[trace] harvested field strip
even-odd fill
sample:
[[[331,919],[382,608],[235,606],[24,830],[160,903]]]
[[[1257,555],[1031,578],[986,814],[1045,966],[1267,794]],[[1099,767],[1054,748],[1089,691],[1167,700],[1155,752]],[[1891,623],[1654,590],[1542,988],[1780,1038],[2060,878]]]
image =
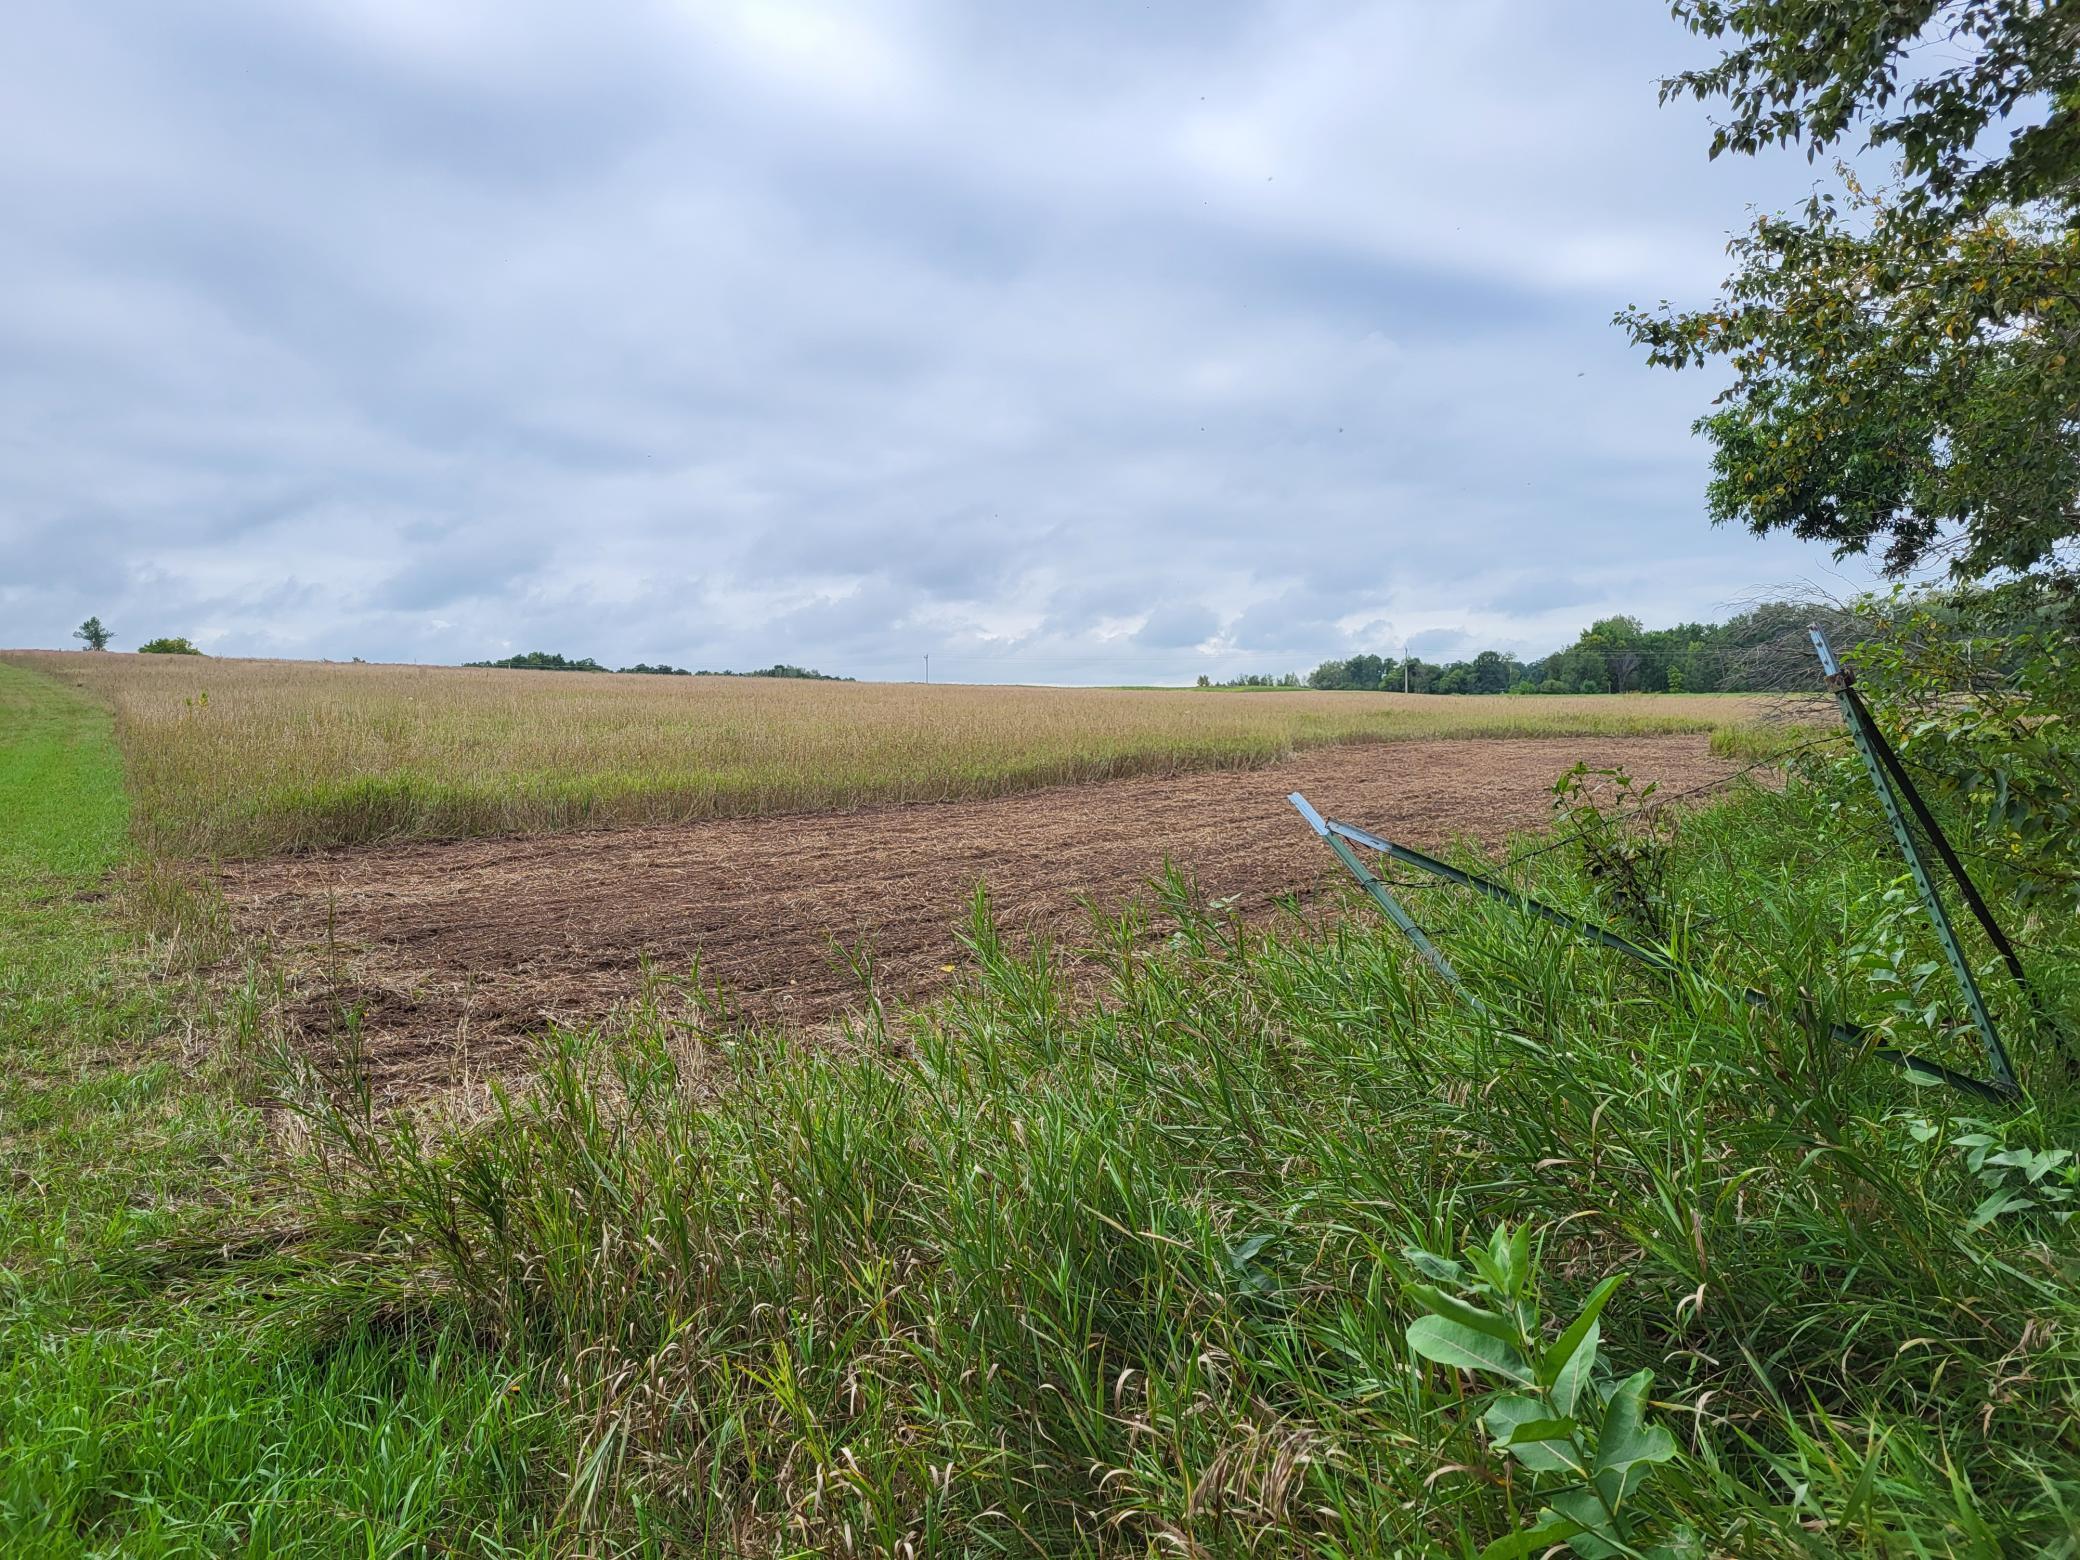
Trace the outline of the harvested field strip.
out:
[[[1193,873],[1205,893],[1261,918],[1282,894],[1307,891],[1338,869],[1283,799],[1299,787],[1330,811],[1430,847],[1467,835],[1489,843],[1548,821],[1552,779],[1576,760],[1624,766],[1674,792],[1733,772],[1700,735],[1636,739],[1451,741],[1316,751],[1254,773],[1135,779],[992,800],[535,838],[372,848],[227,867],[225,889],[245,930],[272,937],[307,991],[306,1021],[321,1027],[354,1005],[380,1088],[394,1095],[509,1062],[520,1036],[557,1022],[595,1021],[638,992],[644,967],[682,975],[695,963],[755,1017],[814,1024],[854,1004],[860,988],[833,945],[869,947],[888,995],[928,995],[945,980],[967,897],[986,880],[1006,926],[1082,937],[1085,898],[1110,906],[1143,893],[1168,859]]]
[[[1735,694],[1510,698],[1302,692],[1234,695],[1217,692],[848,684],[248,661],[193,657],[9,652],[8,659],[61,678],[111,705],[146,845],[163,854],[233,858],[348,844],[495,836],[1009,795],[1056,785],[1256,767],[1330,744],[1452,739],[1705,733],[1753,718],[1764,702]]]

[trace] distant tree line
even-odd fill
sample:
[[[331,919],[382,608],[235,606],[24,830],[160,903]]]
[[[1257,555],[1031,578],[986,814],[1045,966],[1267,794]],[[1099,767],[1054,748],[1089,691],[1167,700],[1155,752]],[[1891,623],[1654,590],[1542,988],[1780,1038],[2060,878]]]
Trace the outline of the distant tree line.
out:
[[[550,671],[688,676],[761,677],[842,681],[853,680],[785,663],[747,672],[699,670],[693,671],[664,664],[639,663],[619,668],[609,668],[590,657],[570,658],[559,653],[532,651],[495,660],[465,662],[466,667]]]
[[[1788,691],[1821,687],[1807,631],[1814,622],[1829,630],[1840,649],[1857,636],[1848,613],[1830,605],[1779,601],[1763,603],[1720,624],[1692,622],[1650,631],[1636,616],[1605,617],[1583,630],[1573,644],[1530,662],[1498,650],[1485,650],[1469,659],[1441,663],[1368,654],[1324,662],[1303,680],[1296,674],[1246,676],[1215,684],[1202,676],[1201,687],[1307,687],[1326,690],[1402,691],[1443,694]]]
[[[850,681],[854,679],[785,663],[778,663],[766,668],[743,672],[701,670],[692,675],[700,676],[786,678],[803,680]]]
[[[1249,674],[1217,682],[1212,681],[1207,675],[1201,674],[1198,679],[1198,686],[1228,689],[1238,688],[1295,689],[1307,686],[1296,671],[1283,674]]]

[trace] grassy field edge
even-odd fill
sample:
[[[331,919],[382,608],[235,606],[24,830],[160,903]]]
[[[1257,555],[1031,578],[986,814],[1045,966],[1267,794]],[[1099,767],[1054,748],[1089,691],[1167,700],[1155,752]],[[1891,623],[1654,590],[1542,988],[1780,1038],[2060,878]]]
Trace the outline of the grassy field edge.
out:
[[[95,1554],[401,1555],[466,1536],[484,1554],[536,1547],[546,1523],[529,1498],[541,1475],[540,1408],[521,1380],[478,1349],[472,1332],[419,1300],[402,1310],[379,1290],[340,1281],[222,1046],[235,1021],[171,968],[125,904],[124,877],[137,865],[108,711],[49,679],[0,665],[0,1160],[0,1553],[42,1557]]]

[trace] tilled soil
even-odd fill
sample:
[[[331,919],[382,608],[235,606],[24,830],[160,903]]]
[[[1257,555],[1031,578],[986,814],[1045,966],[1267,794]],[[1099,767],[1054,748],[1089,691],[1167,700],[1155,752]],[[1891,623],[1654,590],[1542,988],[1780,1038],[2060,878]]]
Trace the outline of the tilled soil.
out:
[[[1577,759],[1661,781],[1664,795],[1711,782],[1734,769],[1695,737],[1435,741],[1324,748],[1267,768],[1055,788],[1004,798],[545,836],[363,848],[233,865],[222,874],[240,929],[269,939],[303,997],[297,1017],[313,1033],[337,1027],[343,1008],[355,1008],[378,1093],[391,1098],[514,1067],[531,1032],[601,1019],[639,991],[643,966],[683,975],[697,958],[703,983],[721,985],[737,1010],[752,1018],[814,1027],[858,1005],[860,985],[837,946],[870,948],[883,997],[929,996],[958,961],[956,934],[975,884],[986,881],[1004,925],[1078,940],[1090,925],[1083,899],[1111,907],[1144,892],[1168,858],[1245,916],[1265,917],[1282,895],[1310,896],[1342,869],[1284,799],[1300,789],[1324,812],[1421,847],[1467,836],[1489,844],[1549,820],[1552,780]]]

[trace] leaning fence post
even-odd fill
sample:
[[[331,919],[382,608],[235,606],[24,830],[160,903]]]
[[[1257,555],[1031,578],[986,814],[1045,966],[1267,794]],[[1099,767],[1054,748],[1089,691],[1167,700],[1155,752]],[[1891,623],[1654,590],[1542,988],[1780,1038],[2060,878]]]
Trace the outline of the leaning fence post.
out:
[[[1952,971],[1965,996],[1995,1084],[2010,1094],[2020,1092],[2005,1048],[1880,757],[1878,743],[1883,739],[1872,730],[1867,712],[1852,690],[1853,674],[1842,671],[1823,632],[1815,626],[1809,631],[1830,692],[1834,692],[1855,746],[1869,774],[1893,834],[1908,864],[1912,880]]]
[[[1350,842],[1497,900],[1668,975],[1691,975],[1666,952],[1631,941],[1593,923],[1554,908],[1517,891],[1351,825],[1323,818],[1298,792],[1288,798],[1430,961],[1483,1013],[1488,1010],[1471,995],[1401,907],[1343,842]],[[1870,1053],[1921,1079],[1941,1083],[1993,1104],[2013,1099],[2018,1092],[2011,1081],[1988,1082],[1918,1056],[1872,1042],[1875,1037],[1855,1025],[1833,1022],[1828,1027],[1833,1040],[1854,1047],[1870,1046]],[[1736,994],[1750,1006],[1774,1010],[1778,1002],[1761,990],[1743,986]]]
[[[1287,798],[1320,837],[1326,841],[1366,892],[1408,938],[1422,957],[1477,1011],[1483,1006],[1467,989],[1451,965],[1435,947],[1407,911],[1348,845],[1333,832],[1330,825],[1300,792],[1294,792]]]

